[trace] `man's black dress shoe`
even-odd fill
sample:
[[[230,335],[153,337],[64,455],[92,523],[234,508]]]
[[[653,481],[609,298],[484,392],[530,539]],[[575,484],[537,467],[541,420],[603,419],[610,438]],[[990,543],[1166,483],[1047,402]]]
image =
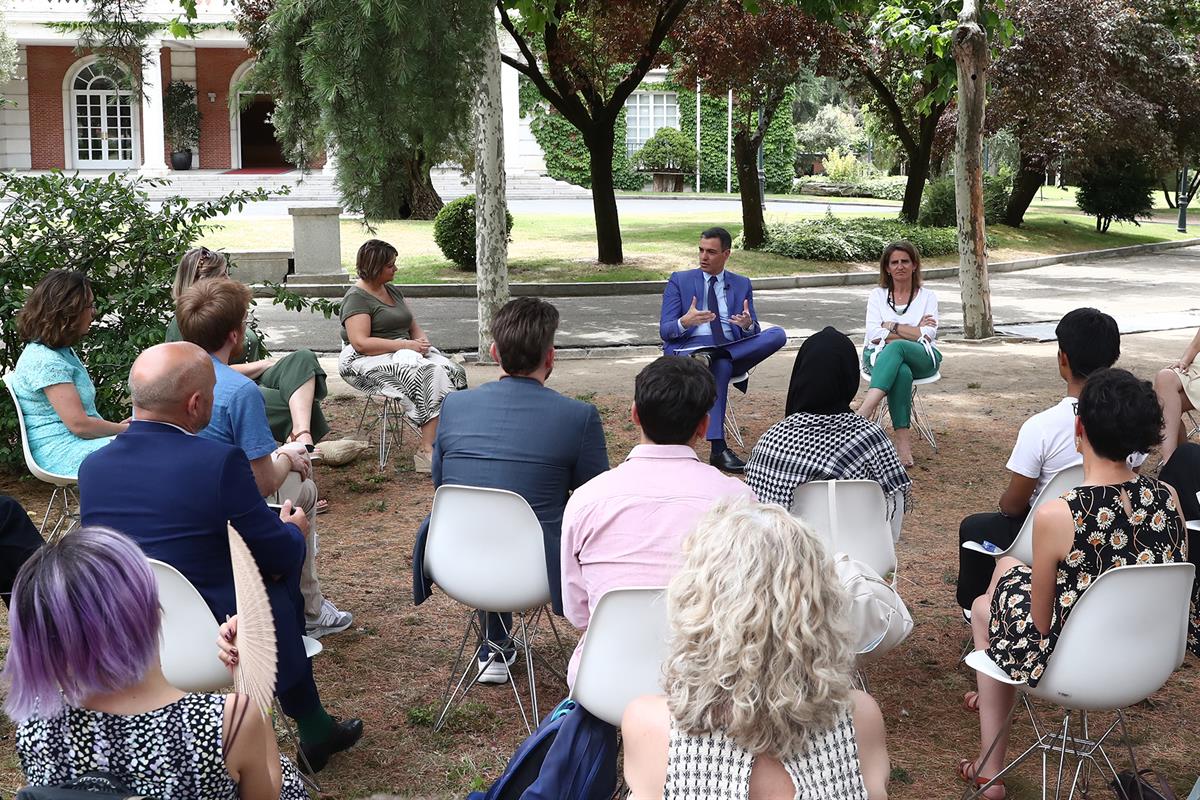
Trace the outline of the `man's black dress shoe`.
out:
[[[326,766],[331,756],[350,748],[361,738],[364,728],[362,720],[356,718],[339,722],[335,721],[330,736],[320,743],[310,744],[301,742],[300,748],[311,767],[312,772],[319,772]],[[297,764],[304,771],[304,759],[297,758]]]
[[[710,455],[710,464],[725,472],[740,474],[744,472],[745,464],[732,450],[727,449],[719,453]]]

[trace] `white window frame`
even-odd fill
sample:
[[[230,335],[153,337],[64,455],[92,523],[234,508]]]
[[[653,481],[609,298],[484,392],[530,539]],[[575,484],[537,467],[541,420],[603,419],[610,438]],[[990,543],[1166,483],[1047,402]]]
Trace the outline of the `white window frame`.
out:
[[[633,155],[660,129],[666,127],[680,129],[680,119],[677,92],[639,90],[632,93],[626,101],[625,106],[627,114],[626,146],[628,155]]]
[[[74,88],[75,79],[86,69],[101,61],[97,56],[87,56],[75,62],[65,71],[62,86],[63,123],[64,127],[64,164],[66,169],[119,170],[135,169],[141,162],[141,104],[132,90],[119,89],[109,93],[129,98],[132,141],[132,159],[119,159],[85,160],[78,158],[79,133],[76,112],[76,97],[78,93]]]

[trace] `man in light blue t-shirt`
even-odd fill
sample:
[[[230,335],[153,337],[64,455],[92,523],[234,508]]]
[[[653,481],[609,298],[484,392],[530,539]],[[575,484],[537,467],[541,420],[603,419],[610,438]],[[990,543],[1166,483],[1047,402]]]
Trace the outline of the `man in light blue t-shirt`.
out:
[[[260,493],[265,497],[281,491],[305,512],[310,522],[309,536],[306,542],[308,550],[301,576],[301,590],[304,598],[307,635],[316,638],[345,630],[354,621],[351,613],[338,610],[321,592],[315,561],[317,546],[315,515],[318,493],[311,476],[311,464],[305,444],[295,442],[277,446],[269,426],[264,399],[255,383],[229,366],[230,354],[244,350],[245,321],[252,294],[243,284],[227,279],[212,279],[195,283],[177,301],[176,316],[183,339],[204,348],[212,358],[216,375],[211,423],[197,435],[240,447],[248,458]]]

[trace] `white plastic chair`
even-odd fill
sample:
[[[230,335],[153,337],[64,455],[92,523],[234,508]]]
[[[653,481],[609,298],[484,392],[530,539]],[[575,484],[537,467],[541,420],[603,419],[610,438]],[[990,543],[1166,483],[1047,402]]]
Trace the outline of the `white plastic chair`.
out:
[[[425,551],[425,574],[451,598],[473,610],[468,613],[467,623],[456,659],[447,680],[442,709],[433,729],[439,730],[453,705],[463,699],[474,683],[467,678],[477,665],[474,651],[459,674],[470,633],[476,632],[476,645],[490,644],[489,665],[499,657],[503,643],[486,641],[486,631],[479,627],[475,611],[514,614],[514,626],[509,635],[525,656],[534,724],[539,719],[531,640],[542,608],[551,601],[542,527],[527,501],[515,492],[479,487],[443,485],[435,492]],[[527,730],[533,730],[514,681],[512,689]],[[554,629],[553,618],[547,614],[550,627]]]
[[[617,588],[605,593],[598,602],[589,623],[571,697],[595,716],[615,726],[620,726],[625,707],[639,696],[662,694],[662,665],[667,656],[670,631],[667,615],[665,588]]]
[[[927,420],[920,402],[918,390],[920,386],[932,384],[941,380],[940,370],[925,378],[914,378],[912,387],[911,400],[911,425],[917,432],[919,437],[928,442],[932,450],[936,453],[938,449],[935,435],[932,428]],[[888,402],[886,396],[872,417],[873,421],[882,424],[888,409]],[[869,373],[860,370],[860,376],[863,382],[870,384],[871,377]]]
[[[148,559],[158,584],[160,606],[162,610],[160,661],[166,680],[180,691],[213,693],[222,691],[232,686],[232,677],[217,655],[218,623],[204,599],[186,577],[171,565],[155,559]],[[283,722],[287,735],[297,747],[297,753],[304,759],[297,735],[276,700],[276,718]],[[323,646],[319,641],[307,636],[302,636],[307,658],[312,658],[322,652]],[[304,782],[319,792],[321,788],[311,776],[311,768],[300,776]]]
[[[27,468],[34,477],[54,487],[39,529],[40,533],[45,534],[46,527],[56,503],[61,503],[59,515],[47,539],[53,541],[60,532],[65,533],[71,529],[71,522],[79,519],[77,490],[78,476],[53,473],[41,468],[34,459],[30,447],[23,412],[12,381],[13,373],[9,372],[2,377],[16,411],[23,453]],[[72,512],[72,500],[76,509]]]
[[[378,464],[381,471],[386,467],[390,453],[389,435],[397,441],[397,446],[402,446],[405,428],[411,431],[420,438],[420,430],[407,413],[414,405],[407,398],[368,393],[365,397],[362,411],[356,431],[356,435],[362,432],[365,426],[368,431],[379,429]],[[377,401],[379,406],[377,411],[371,411]],[[368,423],[369,413],[373,415],[373,419]],[[343,379],[348,377],[343,373]]]
[[[869,480],[812,481],[798,486],[794,493],[790,513],[808,523],[823,539],[830,553],[842,552],[869,565],[885,579],[898,568],[892,524],[888,517],[886,498],[879,484]]]
[[[962,548],[992,556],[997,560],[1005,556],[1011,556],[1026,564],[1032,564],[1033,556],[1033,532],[1034,512],[1039,505],[1048,500],[1057,498],[1071,489],[1081,485],[1084,473],[1082,464],[1065,468],[1054,475],[1035,499],[1016,537],[1008,548],[998,551],[987,550],[980,542],[968,541],[961,544]]]
[[[1106,571],[1085,591],[1067,619],[1037,687],[1013,680],[983,651],[974,651],[965,658],[966,665],[993,679],[1019,688],[1034,729],[1036,741],[994,777],[1001,778],[1036,752],[1042,753],[1043,798],[1045,794],[1047,759],[1053,753],[1058,753],[1057,796],[1061,793],[1066,753],[1077,758],[1069,798],[1074,796],[1082,775],[1087,784],[1085,766],[1117,772],[1102,743],[1118,726],[1135,774],[1138,768],[1121,709],[1139,703],[1161,688],[1182,662],[1186,646],[1189,605],[1195,566],[1185,563],[1122,566]],[[1041,723],[1029,702],[1029,696],[1059,705],[1065,709],[1061,724],[1049,728]],[[1118,718],[1097,737],[1089,728],[1089,712],[1115,710]],[[1071,716],[1079,711],[1079,735],[1071,733]],[[979,797],[991,782],[969,796]]]

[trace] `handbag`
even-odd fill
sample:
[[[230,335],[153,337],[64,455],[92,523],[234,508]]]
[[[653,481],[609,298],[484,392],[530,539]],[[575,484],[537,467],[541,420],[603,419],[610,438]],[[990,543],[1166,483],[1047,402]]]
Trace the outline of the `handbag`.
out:
[[[108,800],[155,800],[155,798],[133,792],[112,773],[95,771],[86,773],[68,782],[50,786],[31,786],[20,789],[17,793],[15,800],[100,800],[104,797]]]
[[[1110,784],[1118,800],[1176,800],[1176,796],[1165,778],[1159,773],[1151,769],[1141,769],[1136,774],[1129,770],[1122,770]],[[1157,784],[1151,782],[1148,778],[1153,778]]]
[[[851,599],[848,612],[860,665],[885,654],[905,640],[913,628],[912,616],[893,585],[884,580],[872,567],[843,553],[835,553],[834,566],[840,582]]]

